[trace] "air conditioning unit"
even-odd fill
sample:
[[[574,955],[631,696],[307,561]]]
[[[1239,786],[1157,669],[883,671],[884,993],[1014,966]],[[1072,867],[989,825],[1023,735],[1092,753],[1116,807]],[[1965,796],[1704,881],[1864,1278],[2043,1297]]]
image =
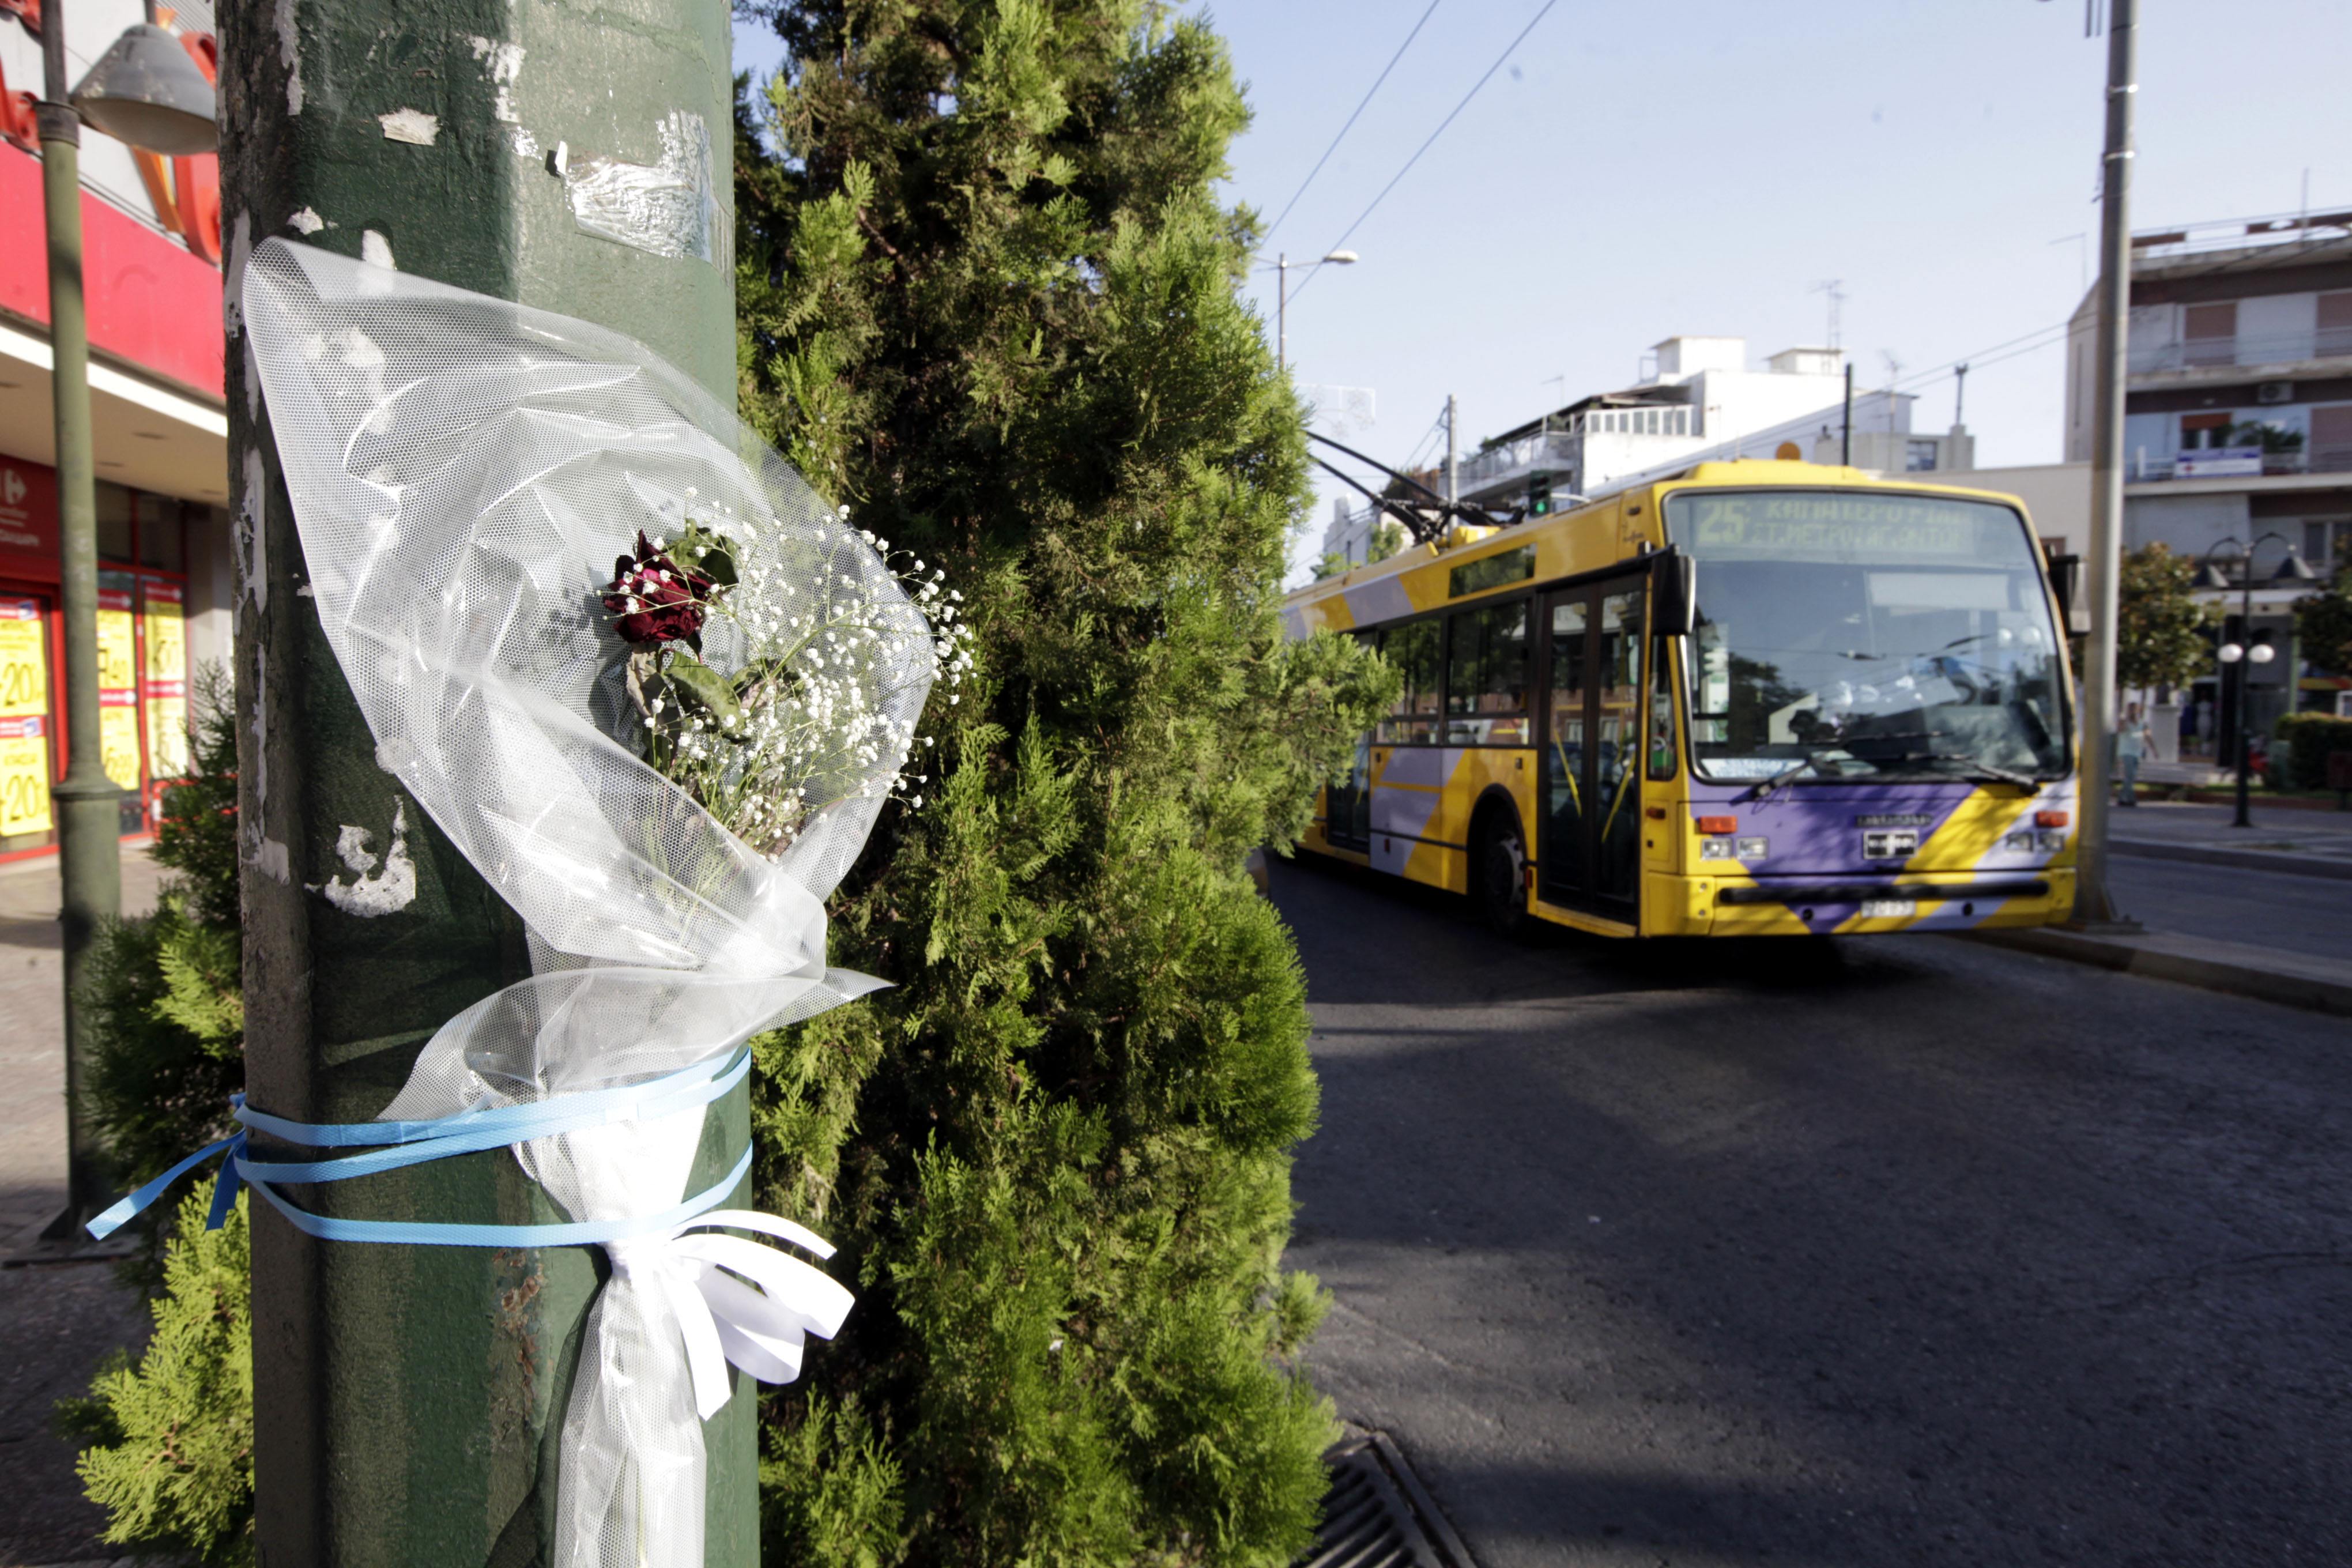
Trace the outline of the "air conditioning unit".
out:
[[[2256,402],[2262,405],[2283,405],[2292,402],[2295,384],[2290,382],[2270,382],[2258,384],[2256,390]]]

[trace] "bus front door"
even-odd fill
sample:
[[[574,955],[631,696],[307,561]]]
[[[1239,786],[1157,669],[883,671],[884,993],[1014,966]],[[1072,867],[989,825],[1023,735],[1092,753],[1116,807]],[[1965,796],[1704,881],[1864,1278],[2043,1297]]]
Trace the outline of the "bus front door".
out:
[[[1638,885],[1641,813],[1640,790],[1643,582],[1637,577],[1563,590],[1546,596],[1544,797],[1540,824],[1538,889],[1545,900],[1632,920]]]

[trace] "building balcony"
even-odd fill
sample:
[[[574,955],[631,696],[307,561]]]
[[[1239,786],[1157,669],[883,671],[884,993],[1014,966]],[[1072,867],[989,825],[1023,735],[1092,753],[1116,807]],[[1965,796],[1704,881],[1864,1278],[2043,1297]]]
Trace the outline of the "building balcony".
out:
[[[2140,458],[2137,454],[2126,467],[2127,483],[2191,483],[2223,489],[2253,481],[2308,478],[2324,479],[2329,476],[2352,474],[2352,448],[2336,447],[2314,451],[2268,452],[2262,454],[2260,473],[2213,471],[2210,465],[2200,465],[2194,460],[2221,457],[2220,452],[2186,452],[2174,456]]]
[[[2316,331],[2276,336],[2238,335],[2233,337],[2132,342],[2128,365],[2129,384],[2136,389],[2153,386],[2302,379],[2352,374],[2352,329],[2323,328]]]

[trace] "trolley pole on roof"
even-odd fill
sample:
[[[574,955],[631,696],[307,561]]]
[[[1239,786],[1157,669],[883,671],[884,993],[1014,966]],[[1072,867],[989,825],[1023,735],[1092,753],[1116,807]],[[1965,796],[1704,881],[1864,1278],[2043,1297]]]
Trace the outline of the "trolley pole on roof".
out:
[[[1446,405],[1445,500],[1449,509],[1458,503],[1458,447],[1456,434],[1457,401],[1454,395],[1448,395]]]
[[[2115,729],[2120,541],[2123,515],[2125,404],[2131,258],[2128,211],[2136,84],[2137,0],[2112,0],[2109,16],[2105,136],[2102,170],[2102,269],[2097,286],[2095,417],[2090,547],[2084,563],[2085,592],[2090,616],[2082,677],[2078,873],[2074,923],[2082,926],[2113,925],[2117,917],[2107,882],[2112,742]]]
[[[673,139],[716,147],[717,176],[679,210],[726,214],[733,70],[729,9],[716,0],[638,0],[625,8],[473,0],[221,0],[224,211],[231,224],[226,285],[230,479],[241,525],[236,652],[247,1088],[257,1109],[309,1123],[363,1122],[383,1110],[429,1037],[464,1008],[532,973],[521,922],[385,770],[342,671],[326,653],[271,427],[242,334],[240,263],[251,246],[277,234],[305,243],[491,297],[580,317],[636,336],[730,408],[736,393],[733,257],[718,231],[698,230],[659,248],[583,230],[572,200],[598,159],[659,167]],[[561,1437],[599,1263],[590,1248],[400,1246],[311,1239],[258,1201],[250,1208],[257,1559],[275,1568],[547,1563],[562,1489]],[[309,1194],[331,1214],[506,1226],[568,1218],[501,1148],[394,1171]],[[707,1565],[748,1568],[758,1562],[756,1400],[747,1382],[704,1427]],[[305,889],[337,876],[339,837],[358,826],[383,846],[404,820],[416,894],[406,907],[364,919]],[[709,1188],[748,1137],[749,1097],[741,1088],[707,1109],[710,1129],[686,1190]]]

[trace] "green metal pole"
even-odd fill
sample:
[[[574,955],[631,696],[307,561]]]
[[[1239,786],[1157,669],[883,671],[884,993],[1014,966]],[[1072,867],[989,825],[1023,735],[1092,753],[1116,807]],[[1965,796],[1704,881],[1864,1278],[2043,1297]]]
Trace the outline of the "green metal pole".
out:
[[[477,291],[610,324],[647,342],[731,404],[736,378],[731,268],[731,17],[721,0],[225,0],[219,10],[231,484],[239,526],[236,663],[248,1092],[258,1109],[317,1122],[367,1121],[391,1101],[425,1038],[459,1010],[530,972],[520,924],[375,760],[373,742],[319,626],[269,424],[237,316],[241,266],[254,245],[276,234]],[[253,1235],[257,1556],[260,1568],[515,1568],[545,1561],[560,1475],[559,1439],[587,1310],[607,1263],[595,1249],[485,1250],[318,1243],[257,1205]],[[563,1219],[504,1150],[296,1193],[318,1210],[354,1216],[509,1224]],[[747,1384],[704,1431],[709,1459],[706,1563],[742,1568],[757,1562],[754,1387]],[[312,888],[348,877],[338,839],[355,826],[385,853],[397,812],[416,878],[411,904],[368,919],[330,905]],[[597,173],[622,163],[664,169],[671,189],[710,198],[652,204],[687,225],[612,238],[583,226]],[[749,1138],[748,1103],[741,1089],[712,1110],[693,1181],[716,1182]]]
[[[68,104],[63,6],[52,6],[43,31],[45,83],[37,118],[42,154],[59,523],[61,605],[64,623],[68,771],[53,790],[59,845],[69,1192],[65,1210],[44,1235],[65,1244],[85,1239],[79,1227],[110,1202],[101,1151],[81,1103],[92,1048],[89,1022],[78,1002],[96,929],[121,912],[120,789],[102,770],[99,697],[96,524],[79,172],[79,119]]]

